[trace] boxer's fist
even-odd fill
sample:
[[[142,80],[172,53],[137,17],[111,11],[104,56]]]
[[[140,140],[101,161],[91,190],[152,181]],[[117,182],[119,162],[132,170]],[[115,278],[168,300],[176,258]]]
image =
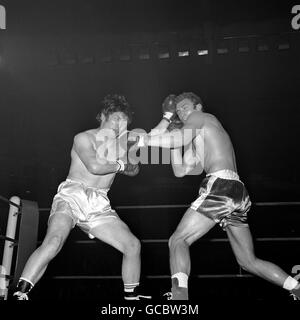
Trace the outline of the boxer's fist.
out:
[[[121,173],[128,176],[135,176],[139,173],[140,169],[140,165],[138,164],[133,164],[129,163],[125,165],[125,167],[124,171],[119,172]]]
[[[176,115],[176,104],[175,100],[177,95],[171,94],[165,98],[162,105],[163,117],[171,123]]]
[[[170,132],[174,130],[179,129],[179,130],[183,127],[183,123],[182,122],[177,115],[176,115],[173,120],[169,125],[167,129]]]
[[[135,176],[139,173],[140,169],[140,165],[138,164],[133,164],[129,162],[128,163],[124,163],[122,159],[117,160],[117,161],[120,167],[118,171],[120,173],[129,176]]]
[[[130,176],[134,176],[138,174],[140,170],[140,167],[136,158],[136,154],[138,149],[140,148],[138,145],[139,137],[138,135],[134,135],[130,132],[127,132],[126,135],[123,135],[121,140],[120,141],[122,145],[121,149],[125,149],[125,154],[117,160],[118,163],[120,167],[119,168],[118,172],[125,175]]]

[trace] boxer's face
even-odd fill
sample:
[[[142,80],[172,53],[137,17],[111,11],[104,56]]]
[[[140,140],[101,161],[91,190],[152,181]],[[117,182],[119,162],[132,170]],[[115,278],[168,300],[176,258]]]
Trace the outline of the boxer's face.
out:
[[[108,129],[112,129],[115,133],[117,135],[121,134],[123,131],[127,129],[128,117],[122,112],[114,112],[106,117],[103,115],[102,115],[104,119],[102,120],[103,126],[104,127]]]
[[[187,99],[184,99],[177,104],[176,109],[178,115],[181,121],[184,122],[186,121],[188,117],[195,109],[194,105],[191,100]]]

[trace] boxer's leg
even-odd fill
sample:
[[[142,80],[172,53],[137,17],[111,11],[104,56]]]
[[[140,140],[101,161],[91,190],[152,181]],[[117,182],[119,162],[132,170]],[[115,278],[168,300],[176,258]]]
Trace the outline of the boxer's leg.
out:
[[[141,264],[140,257],[140,251],[141,247],[140,242],[132,233],[128,227],[123,221],[118,218],[111,217],[113,218],[105,218],[104,222],[101,223],[90,230],[89,233],[100,240],[112,246],[118,250],[123,254],[122,267],[122,277],[124,284],[125,295],[125,299],[132,293],[136,293],[135,298],[138,298],[136,289],[139,285]]]
[[[42,243],[32,254],[29,258],[25,266],[21,276],[18,284],[16,293],[14,295],[18,297],[17,291],[19,292],[27,294],[31,289],[33,285],[37,283],[44,273],[49,263],[57,254],[61,249],[69,233],[73,226],[73,220],[68,214],[60,213],[56,213],[50,218],[46,235]],[[24,299],[26,297],[23,295]]]
[[[191,263],[190,261],[189,246],[209,231],[215,224],[213,220],[198,212],[190,208],[189,208],[184,215],[177,228],[169,240],[170,258],[170,266],[172,278],[172,286],[173,300],[182,300],[188,298],[188,277],[190,273]]]
[[[251,273],[261,277],[277,285],[281,286],[290,291],[296,288],[298,289],[299,285],[298,281],[291,277],[278,266],[270,262],[262,260],[256,257],[254,251],[252,236],[248,227],[244,226],[238,227],[236,226],[229,225],[225,228],[232,248],[238,263],[245,270]]]

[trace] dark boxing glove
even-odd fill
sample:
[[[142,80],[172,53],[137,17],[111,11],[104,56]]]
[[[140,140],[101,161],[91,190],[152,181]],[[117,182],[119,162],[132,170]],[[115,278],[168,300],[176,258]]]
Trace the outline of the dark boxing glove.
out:
[[[176,95],[172,94],[168,95],[163,102],[162,107],[163,114],[163,118],[167,120],[167,121],[171,123],[177,115],[176,112],[176,102],[175,104]]]
[[[132,159],[134,154],[132,154],[138,150],[136,149],[139,149],[138,145],[137,147],[138,139],[135,141],[131,141],[127,140],[126,151],[125,155],[121,158],[116,161],[119,165],[118,172],[128,176],[134,176],[138,174],[140,170],[140,165],[137,163],[133,163]]]
[[[125,163],[123,160],[119,159],[116,161],[119,165],[119,168],[117,172],[128,176],[135,176],[139,173],[140,169],[140,168],[139,164],[135,164],[129,163],[131,162]]]

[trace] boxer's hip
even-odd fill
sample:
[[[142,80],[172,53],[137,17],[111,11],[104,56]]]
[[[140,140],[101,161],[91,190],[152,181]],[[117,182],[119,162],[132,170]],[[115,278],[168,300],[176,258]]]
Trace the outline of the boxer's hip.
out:
[[[99,213],[104,213],[111,210],[110,202],[107,195],[108,189],[102,189],[91,187],[80,181],[74,180],[69,178],[60,184],[58,188],[57,193],[54,198],[54,202],[60,199],[67,201],[72,209],[77,213],[79,220],[83,220],[87,219],[88,215],[96,212]]]

